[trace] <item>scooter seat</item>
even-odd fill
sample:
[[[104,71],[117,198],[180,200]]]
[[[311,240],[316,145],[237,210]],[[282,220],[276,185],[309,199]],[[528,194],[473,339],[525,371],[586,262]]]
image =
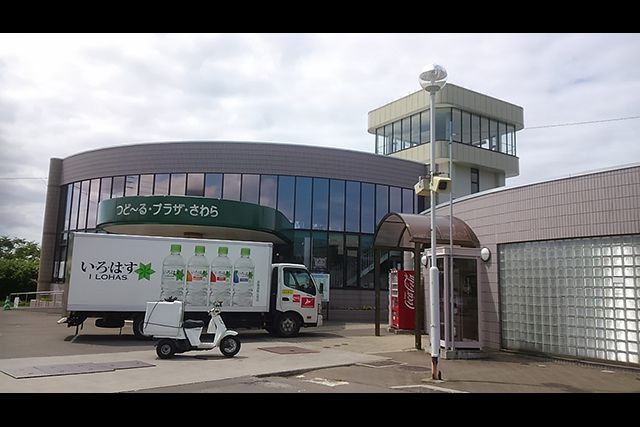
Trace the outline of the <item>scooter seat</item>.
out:
[[[190,320],[185,320],[183,323],[183,328],[188,329],[195,328],[204,327],[204,322],[201,320],[194,320],[188,319]]]

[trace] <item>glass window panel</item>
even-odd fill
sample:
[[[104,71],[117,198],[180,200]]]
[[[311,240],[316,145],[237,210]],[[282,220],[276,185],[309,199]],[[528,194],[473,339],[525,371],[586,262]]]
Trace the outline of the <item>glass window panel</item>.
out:
[[[359,287],[359,235],[345,235],[345,287]]]
[[[186,187],[186,176],[185,172],[180,174],[171,174],[170,185],[170,195],[185,195]]]
[[[410,116],[406,118],[402,119],[401,123],[402,129],[402,149],[410,148],[411,144],[411,123]]]
[[[144,175],[140,175],[139,188],[139,195],[141,196],[145,196],[152,195],[153,193],[153,178],[154,178],[152,174],[146,174]]]
[[[451,118],[451,108],[436,108],[436,126],[435,130],[436,134],[436,141],[448,141],[449,139],[448,131]]]
[[[242,174],[241,200],[250,203],[258,204],[259,198],[259,186],[260,176],[256,174]]]
[[[405,213],[414,213],[414,208],[413,204],[414,200],[414,195],[415,193],[413,189],[408,189],[404,188],[403,190],[402,188],[402,212]]]
[[[462,142],[462,116],[461,111],[456,109],[452,109],[452,142]]]
[[[366,233],[374,233],[376,224],[375,221],[375,206],[374,202],[375,198],[375,186],[372,184],[362,183],[361,188],[361,232]]]
[[[330,180],[329,207],[329,229],[336,231],[344,231],[344,220],[345,198],[345,180]]]
[[[420,133],[420,138],[421,144],[428,143],[430,139],[430,111],[425,111],[420,113],[421,120]]]
[[[110,199],[111,197],[111,187],[112,179],[113,178],[110,177],[106,178],[102,178],[101,180],[100,191],[100,201]]]
[[[504,153],[508,153],[507,144],[507,132],[506,123],[499,122],[498,125],[499,137],[498,135],[500,152]]]
[[[481,144],[480,129],[480,117],[472,113],[471,118],[471,144],[475,146],[480,146]]]
[[[329,180],[322,178],[313,178],[313,200],[312,213],[313,229],[322,230],[327,230],[328,226]]]
[[[136,196],[138,193],[138,182],[139,178],[138,175],[128,175],[125,179],[125,196]]]
[[[410,142],[411,146],[417,145],[420,144],[420,115],[419,113],[411,116],[411,131]]]
[[[276,208],[277,196],[277,176],[273,175],[262,175],[260,178],[260,205]]]
[[[80,230],[85,229],[87,212],[88,203],[89,197],[89,191],[90,181],[82,181],[80,192],[79,212],[77,228]]]
[[[374,289],[374,280],[373,276],[374,272],[374,263],[373,240],[373,236],[361,235],[360,238],[360,287],[367,289]]]
[[[402,212],[402,192],[400,188],[391,186],[393,187],[389,187],[389,212]]]
[[[97,216],[99,196],[100,184],[100,179],[93,179],[90,183],[90,192],[88,212],[87,221],[87,228],[91,229],[96,227]]]
[[[462,133],[462,143],[467,144],[471,144],[472,139],[471,126],[471,116],[468,112],[462,111],[461,115],[462,119],[461,129]]]
[[[219,173],[209,173],[205,175],[205,183],[204,196],[208,198],[216,198],[220,199],[222,196],[222,181],[223,175]]]
[[[376,129],[376,154],[380,154],[382,155],[386,154],[384,150],[384,128],[380,128]]]
[[[291,176],[278,176],[278,198],[277,209],[287,217],[292,222],[294,221],[293,212],[294,210],[295,178]]]
[[[479,170],[477,169],[471,168],[470,172],[471,182],[471,194],[476,193],[480,191],[479,182]]]
[[[294,228],[300,228],[311,229],[311,210],[312,202],[311,204],[312,192],[312,178],[296,177],[295,211],[295,215]]]
[[[389,154],[393,152],[392,147],[392,126],[387,124],[384,128],[385,142],[385,154]]]
[[[204,173],[189,173],[187,176],[187,184],[186,195],[191,196],[200,196],[200,197],[204,196]]]
[[[512,125],[507,125],[507,138],[508,154],[515,155],[513,156],[517,155],[516,148],[515,131],[515,127]]]
[[[67,191],[66,200],[65,214],[64,223],[64,230],[68,230],[69,228],[69,222],[71,214],[71,207],[73,196],[73,186],[74,185],[70,184],[66,186]],[[65,233],[63,233],[63,237],[64,236],[68,235]]]
[[[498,125],[498,122],[494,120],[490,120],[489,123],[489,149],[493,150],[494,151],[499,151]]]
[[[330,285],[331,288],[340,288],[344,287],[344,241],[342,233],[328,233],[328,257],[329,263]]]
[[[480,122],[480,128],[481,136],[480,134],[481,142],[481,147],[484,148],[489,148],[489,128],[488,119],[484,117],[481,117]]]
[[[348,181],[346,182],[345,211],[345,231],[360,232],[360,182]]]
[[[223,177],[223,199],[229,200],[233,200],[240,201],[241,185],[241,174],[231,174],[225,173]]]
[[[293,262],[303,264],[308,267],[306,268],[311,268],[311,231],[305,231],[295,230],[293,238]]]
[[[384,185],[376,185],[376,216],[375,220],[377,225],[380,221],[388,212],[388,186]]]
[[[312,234],[312,251],[311,272],[328,272],[328,261],[327,232],[322,232],[314,231]]]
[[[113,178],[112,191],[111,199],[112,198],[122,197],[124,193],[125,176],[118,176]]]
[[[402,149],[402,143],[401,122],[397,121],[392,124],[392,153],[398,151]]]
[[[170,178],[169,174],[156,174],[154,184],[154,195],[169,195],[169,184]]]

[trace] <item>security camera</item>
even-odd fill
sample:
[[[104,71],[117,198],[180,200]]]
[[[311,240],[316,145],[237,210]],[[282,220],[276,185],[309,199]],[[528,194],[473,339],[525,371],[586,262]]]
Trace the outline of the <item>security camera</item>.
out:
[[[447,177],[438,176],[434,176],[431,182],[430,186],[430,190],[435,192],[442,193],[449,193],[451,190],[451,179]]]
[[[414,190],[416,195],[421,196],[428,196],[430,193],[429,182],[427,178],[425,177],[420,177],[418,182],[414,185]]]

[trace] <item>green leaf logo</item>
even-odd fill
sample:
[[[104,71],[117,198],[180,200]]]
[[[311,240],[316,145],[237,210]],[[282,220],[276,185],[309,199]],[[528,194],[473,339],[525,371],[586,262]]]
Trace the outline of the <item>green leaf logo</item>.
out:
[[[181,269],[177,269],[175,272],[175,279],[180,281],[184,279],[184,271]]]
[[[156,272],[152,268],[152,263],[145,264],[143,263],[139,263],[139,267],[133,271],[138,274],[138,280],[147,279],[145,280],[150,280],[151,275]]]

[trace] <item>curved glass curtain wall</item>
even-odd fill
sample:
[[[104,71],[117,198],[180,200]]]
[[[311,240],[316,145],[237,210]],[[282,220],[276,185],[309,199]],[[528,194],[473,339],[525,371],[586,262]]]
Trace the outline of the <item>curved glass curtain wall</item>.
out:
[[[499,121],[453,108],[436,108],[436,140],[449,141],[449,123],[452,127],[452,141],[506,154],[516,156],[515,126]],[[376,129],[376,153],[386,155],[429,142],[430,136],[430,111],[426,110],[409,116]]]
[[[373,235],[377,221],[390,211],[409,213],[424,211],[424,198],[415,196],[414,189],[355,181],[301,176],[218,173],[167,173],[163,174],[145,174],[96,178],[66,185],[62,192],[60,206],[65,206],[64,217],[60,214],[53,280],[59,282],[64,280],[68,235],[70,231],[96,232],[97,208],[100,201],[116,197],[140,195],[185,195],[243,201],[279,209],[294,225],[293,244],[275,247],[281,260],[305,264],[312,271],[331,273],[331,288],[373,289]],[[402,261],[401,252],[390,251],[382,254],[382,271],[386,272],[391,267]]]

